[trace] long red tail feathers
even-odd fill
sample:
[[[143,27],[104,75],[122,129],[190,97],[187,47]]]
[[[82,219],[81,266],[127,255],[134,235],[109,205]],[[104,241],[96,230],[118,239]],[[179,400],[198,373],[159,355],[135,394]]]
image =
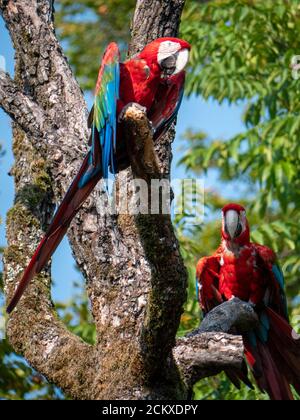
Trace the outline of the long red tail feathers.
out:
[[[242,388],[241,387],[241,382],[242,382],[247,385],[250,389],[254,389],[254,388],[251,382],[248,377],[248,370],[246,362],[244,361],[241,369],[240,370],[234,369],[229,369],[225,370],[225,372],[227,376],[230,380],[236,387],[238,389]]]
[[[261,391],[267,392],[272,400],[294,400],[290,385],[292,385],[300,396],[300,340],[287,321],[272,310],[268,308],[266,309],[270,322],[270,326],[268,342],[264,344],[258,340],[256,349],[245,340],[245,354],[248,362],[253,372],[254,376]]]
[[[273,400],[292,400],[293,398],[289,385],[285,377],[282,373],[282,367],[278,367],[268,346],[259,342],[258,343],[258,352],[260,356],[262,362],[263,368],[263,375],[259,378],[256,379],[261,389],[267,391],[272,401]]]
[[[268,308],[267,312],[270,320],[270,337],[269,335],[270,349],[272,355],[280,369],[284,374],[289,384],[292,385],[300,396],[300,338],[286,320],[280,316],[271,309]]]
[[[35,275],[41,272],[52,256],[67,231],[72,220],[101,177],[102,176],[101,172],[94,176],[83,188],[79,189],[78,186],[79,181],[88,167],[89,154],[87,155],[79,171],[58,209],[53,219],[47,232],[41,241],[37,249],[24,273],[22,278],[19,283],[14,295],[7,308],[7,313],[11,313],[18,303],[28,285]]]

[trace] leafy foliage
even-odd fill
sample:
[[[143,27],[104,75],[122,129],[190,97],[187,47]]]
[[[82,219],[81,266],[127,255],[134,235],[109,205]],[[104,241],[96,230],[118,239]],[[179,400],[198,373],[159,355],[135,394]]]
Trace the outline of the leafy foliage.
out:
[[[29,365],[25,362],[23,358],[17,356],[10,346],[7,340],[0,340],[0,358],[2,362],[0,366],[0,399],[17,400],[29,399],[50,400],[62,399],[62,395],[59,390],[49,383],[40,375],[32,370]]]
[[[292,59],[300,50],[300,6],[298,1],[225,0],[211,2],[199,9],[196,1],[191,1],[183,23],[182,35],[191,41],[193,47],[191,66],[187,89],[188,94],[194,93],[220,101],[237,102],[242,99],[245,106],[244,120],[246,131],[226,141],[211,140],[201,133],[187,133],[188,148],[181,162],[189,169],[198,173],[214,168],[219,170],[220,180],[228,182],[238,179],[248,185],[248,195],[253,197],[248,206],[251,212],[258,215],[259,226],[254,224],[253,239],[270,246],[279,253],[286,273],[289,277],[289,286],[295,285],[293,292],[294,297],[300,292],[297,283],[300,265],[299,259],[300,241],[298,222],[300,214],[299,202],[300,162],[300,148],[298,139],[300,132],[299,103],[300,83],[293,76],[291,65]]]
[[[220,102],[239,103],[245,107],[244,117],[245,131],[230,139],[212,139],[204,133],[187,132],[185,138],[185,148],[181,163],[191,175],[210,174],[212,170],[218,171],[220,184],[239,181],[245,191],[238,200],[247,207],[252,230],[252,239],[273,248],[278,254],[285,273],[292,323],[299,333],[300,329],[299,289],[300,249],[299,216],[300,148],[298,139],[300,132],[300,82],[291,76],[297,75],[296,67],[291,68],[292,57],[300,53],[300,6],[298,0],[216,0],[201,4],[196,0],[187,0],[180,34],[193,45],[186,91],[187,95],[194,94]],[[125,46],[129,39],[130,21],[135,4],[135,0],[82,0],[75,2],[68,0],[57,0],[56,25],[67,55],[84,90],[94,89],[101,54],[108,42],[114,40]],[[195,265],[199,258],[214,251],[218,245],[220,228],[219,210],[229,199],[212,191],[206,191],[205,210],[205,224],[193,227],[186,216],[176,217],[175,223],[183,254],[189,273],[189,295],[178,334],[183,335],[198,325],[201,315],[195,297]],[[33,372],[22,359],[16,357],[5,341],[0,341],[0,356],[4,362],[0,365],[0,398],[29,398],[35,395],[50,399],[62,397],[58,391],[44,382],[37,383]],[[77,292],[69,303],[56,305],[61,317],[69,329],[90,343],[95,342],[95,331],[91,321],[86,297],[77,284]],[[223,375],[200,381],[195,387],[195,399],[267,399],[261,392],[246,389],[236,390]]]
[[[123,44],[125,51],[130,38],[130,22],[136,2],[135,0],[82,0],[74,2],[70,0],[58,0],[56,3],[56,23],[58,30],[58,35],[63,42],[67,56],[83,89],[86,90],[93,90],[95,85],[102,54],[110,41],[117,41],[122,48]]]
[[[90,344],[95,344],[96,340],[96,332],[92,317],[90,310],[89,303],[85,290],[83,283],[78,283],[76,282],[72,285],[75,291],[72,297],[69,302],[59,303],[56,304],[56,309],[57,309],[61,319],[68,329],[76,335],[83,339],[86,342]]]
[[[247,193],[238,200],[246,205],[252,229],[252,240],[272,247],[278,254],[285,273],[293,325],[299,329],[299,300],[300,240],[298,222],[300,214],[299,199],[300,162],[299,135],[300,124],[299,111],[299,81],[292,76],[291,59],[300,52],[300,6],[298,1],[272,0],[227,0],[213,1],[200,8],[197,1],[191,0],[183,21],[182,36],[193,44],[192,57],[187,86],[187,94],[200,95],[206,99],[211,98],[219,102],[240,103],[245,106],[244,118],[245,132],[227,140],[210,139],[205,133],[186,132],[186,149],[180,163],[191,173],[209,175],[213,169],[218,171],[220,184],[239,180]],[[264,395],[243,388],[240,392],[233,389],[223,375],[202,381],[195,388],[197,399],[264,399]],[[189,251],[202,256],[204,251],[208,255],[217,247],[211,242],[207,243],[207,235],[219,237],[214,218],[199,232],[188,238],[194,242]],[[184,315],[181,333],[192,324],[197,315],[187,305],[187,311]],[[205,203],[214,208],[209,191]],[[194,276],[191,272],[190,283],[194,282]],[[194,266],[188,259],[186,264]]]

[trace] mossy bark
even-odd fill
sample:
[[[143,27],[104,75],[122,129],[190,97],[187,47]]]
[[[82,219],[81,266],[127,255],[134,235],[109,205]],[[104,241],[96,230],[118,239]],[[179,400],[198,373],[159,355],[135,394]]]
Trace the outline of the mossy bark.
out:
[[[75,257],[85,276],[98,336],[97,345],[91,348],[69,334],[58,321],[51,300],[49,267],[35,279],[9,321],[7,331],[12,345],[25,356],[34,367],[76,398],[183,398],[185,391],[171,353],[185,297],[186,275],[170,219],[161,219],[153,232],[144,230],[139,220],[131,217],[103,215],[98,207],[98,200],[104,193],[100,185],[75,219],[69,230],[70,243]],[[29,130],[28,118],[21,124],[21,118],[26,112],[25,107],[20,117],[16,106],[8,109],[12,117],[20,123],[14,127],[14,150],[15,162],[12,174],[15,178],[16,197],[14,206],[8,214],[7,223],[8,248],[5,253],[5,281],[7,298],[11,296],[21,273],[28,262],[49,222],[54,206],[60,200],[77,170],[87,146],[88,132],[86,122],[87,112],[83,97],[54,34],[52,1],[17,1],[0,2],[1,11],[10,32],[16,52],[15,85],[6,83],[12,93],[14,85],[22,106],[22,95],[26,93],[31,100],[27,115],[47,121],[47,138],[42,133],[43,125],[41,121]],[[53,337],[51,321],[59,333],[58,342],[67,342],[61,349],[61,359],[69,357],[69,347],[76,347],[78,371],[94,362],[96,368],[91,376],[80,380],[85,384],[94,383],[90,389],[83,389],[73,377],[77,375],[71,362],[67,363],[64,371],[70,368],[74,383],[73,387],[42,362],[45,355],[32,336],[42,333],[51,351]],[[170,1],[152,2],[153,25],[145,37],[142,22],[146,25],[149,20],[149,11],[133,23],[133,41],[139,38],[139,46],[160,35],[176,35],[184,1],[173,1],[172,6],[176,15],[170,27]],[[173,284],[164,289],[162,273],[157,270],[163,262],[165,266],[170,252],[172,253]],[[168,169],[172,138],[167,138],[157,149],[166,149],[161,154],[169,156],[161,162]],[[168,245],[164,260],[156,258],[164,249],[157,246],[158,235],[165,235]],[[56,367],[55,342],[52,351],[47,356],[52,367]],[[154,369],[147,359],[156,361],[160,369]],[[155,221],[153,217],[147,229],[153,229]],[[138,1],[137,12],[145,6]],[[120,178],[130,175],[125,171]],[[83,347],[83,355],[78,355]],[[160,283],[160,288],[153,287]]]
[[[105,187],[100,183],[71,224],[68,235],[74,256],[86,280],[86,286],[97,331],[97,344],[91,347],[66,330],[57,317],[50,296],[51,280],[49,267],[36,277],[8,321],[7,333],[14,350],[25,356],[33,367],[75,399],[186,399],[190,393],[178,360],[174,359],[172,351],[186,293],[187,274],[180,253],[170,216],[162,215],[129,216],[104,214],[98,202],[105,197]],[[10,298],[21,275],[49,223],[55,206],[62,198],[78,169],[88,146],[87,108],[81,91],[56,38],[53,23],[53,0],[0,0],[0,10],[10,32],[16,53],[15,81],[0,72],[0,104],[15,121],[13,148],[15,163],[11,173],[15,179],[15,203],[7,218],[7,247],[4,258],[4,276],[6,297]],[[141,49],[146,43],[159,36],[177,36],[184,0],[138,0],[132,31],[131,55]],[[161,176],[170,177],[171,147],[174,136],[174,127],[154,147],[150,155],[155,157]],[[133,172],[124,170],[116,180],[119,184],[135,176],[135,168],[133,164]],[[152,133],[145,131],[145,120],[142,127],[147,140]]]

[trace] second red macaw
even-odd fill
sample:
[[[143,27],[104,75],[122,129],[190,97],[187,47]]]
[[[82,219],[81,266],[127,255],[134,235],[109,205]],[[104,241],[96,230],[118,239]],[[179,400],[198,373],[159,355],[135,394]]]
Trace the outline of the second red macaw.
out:
[[[191,45],[182,39],[168,37],[157,39],[149,44],[138,54],[130,60],[120,63],[120,55],[118,46],[114,43],[110,44],[104,54],[97,81],[94,104],[89,119],[91,130],[91,149],[85,158],[81,167],[52,220],[48,230],[37,249],[24,273],[13,297],[7,308],[8,314],[14,309],[31,279],[44,268],[64,236],[72,220],[82,204],[92,191],[100,179],[108,177],[109,167],[113,174],[129,166],[128,154],[131,150],[126,150],[119,118],[121,113],[128,104],[135,103],[145,108],[148,117],[152,124],[155,141],[166,132],[176,117],[182,100],[185,77],[184,69],[188,61]]]
[[[251,304],[259,316],[259,324],[258,328],[243,335],[246,359],[261,390],[267,392],[272,400],[292,400],[291,384],[300,396],[300,338],[289,324],[283,274],[277,262],[275,253],[267,247],[250,242],[250,231],[244,207],[237,204],[229,204],[222,209],[222,238],[221,245],[212,256],[201,258],[197,266],[197,292],[201,308],[205,314],[221,303],[236,297]],[[235,385],[239,386],[241,380],[249,385],[246,371],[225,371]]]

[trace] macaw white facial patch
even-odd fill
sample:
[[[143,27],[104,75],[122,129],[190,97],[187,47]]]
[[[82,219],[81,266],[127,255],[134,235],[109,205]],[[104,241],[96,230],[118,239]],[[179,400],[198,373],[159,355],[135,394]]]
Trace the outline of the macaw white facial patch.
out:
[[[158,52],[158,58],[157,56],[158,63],[160,63],[171,55],[176,54],[179,50],[180,52],[181,47],[180,43],[175,42],[171,41],[165,41],[160,44]]]

